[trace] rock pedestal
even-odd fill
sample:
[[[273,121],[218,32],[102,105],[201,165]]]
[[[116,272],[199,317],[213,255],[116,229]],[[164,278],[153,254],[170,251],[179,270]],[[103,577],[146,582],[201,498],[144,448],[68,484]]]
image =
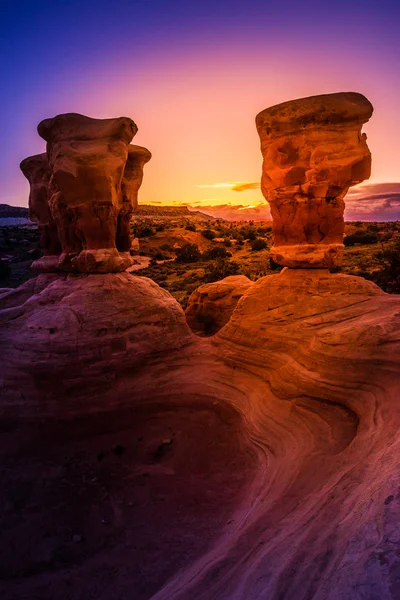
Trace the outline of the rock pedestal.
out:
[[[366,135],[361,133],[362,125],[370,119],[373,109],[371,104],[362,94],[346,92],[299,99],[271,107],[256,115],[256,125],[261,141],[261,149],[263,156],[262,191],[270,206],[273,220],[274,240],[271,255],[278,264],[294,268],[325,268],[340,265],[342,256],[344,225],[344,199],[349,187],[369,178],[371,167],[371,156],[366,141]]]
[[[126,224],[130,213],[131,198],[123,191],[123,177],[128,187],[132,177],[128,159],[130,155],[129,144],[138,129],[131,119],[125,117],[101,120],[71,113],[44,120],[38,125],[38,132],[47,142],[47,152],[52,173],[50,184],[50,208],[56,222],[62,247],[59,265],[63,270],[91,273],[119,272],[131,265],[132,261],[127,251],[129,230]],[[134,174],[136,194],[140,184],[137,166]],[[129,169],[125,175],[127,161]],[[124,243],[118,243],[123,238]]]
[[[44,271],[52,271],[57,270],[57,268],[61,247],[58,235],[56,223],[52,216],[49,206],[49,184],[51,176],[51,170],[48,162],[47,155],[43,153],[26,158],[21,162],[20,167],[23,173],[30,183],[29,206],[29,218],[39,226],[41,246],[43,252],[43,256],[32,264],[32,268]]]

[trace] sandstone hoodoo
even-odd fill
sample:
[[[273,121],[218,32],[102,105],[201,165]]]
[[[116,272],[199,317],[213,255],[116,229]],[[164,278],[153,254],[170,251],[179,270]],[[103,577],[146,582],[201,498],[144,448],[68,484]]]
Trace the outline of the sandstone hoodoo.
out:
[[[129,145],[138,128],[131,119],[124,117],[112,119],[93,119],[82,115],[70,113],[43,120],[38,127],[38,133],[46,140],[51,176],[49,187],[49,207],[56,223],[62,249],[58,265],[61,270],[89,273],[121,272],[133,263],[130,254],[129,219],[137,203],[137,193],[143,177],[143,165],[152,157],[148,149]]]
[[[51,176],[51,172],[46,153],[30,156],[23,160],[20,165],[21,170],[30,183],[29,206],[29,218],[38,224],[40,232],[40,240],[43,256],[39,259],[33,262],[32,268],[44,271],[54,271],[58,269],[58,262],[61,251],[61,247],[58,234],[56,223],[51,213],[48,200],[49,198],[49,184]]]
[[[271,255],[276,262],[285,266],[297,268],[325,268],[339,265],[342,257],[344,225],[344,198],[349,188],[370,177],[371,157],[366,141],[366,135],[361,132],[362,127],[372,115],[373,107],[365,97],[358,93],[346,92],[304,98],[287,102],[269,108],[256,115],[256,125],[261,141],[261,151],[263,156],[262,191],[270,205],[274,232],[274,245],[271,249]]]

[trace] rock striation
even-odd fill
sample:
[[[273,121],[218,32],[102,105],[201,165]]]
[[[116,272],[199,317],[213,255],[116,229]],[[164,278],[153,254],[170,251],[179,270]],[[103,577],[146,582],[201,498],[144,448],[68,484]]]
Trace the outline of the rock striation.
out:
[[[358,93],[346,92],[299,99],[270,107],[257,115],[256,124],[261,142],[261,151],[264,159],[261,185],[263,194],[269,203],[273,220],[274,244],[270,254],[277,263],[293,268],[325,268],[340,265],[343,249],[344,219],[344,197],[350,187],[370,177],[371,157],[366,141],[366,135],[361,132],[362,127],[372,115],[373,107],[365,97]]]
[[[189,298],[187,307],[185,311],[187,322],[193,332],[199,335],[213,335],[219,331],[229,320],[239,300],[247,291],[253,283],[250,279],[242,275],[227,277],[220,281],[215,282],[202,285],[193,292]]]
[[[44,271],[53,271],[58,269],[58,262],[61,251],[61,246],[58,234],[56,223],[52,215],[49,205],[49,184],[51,177],[51,170],[48,162],[47,155],[43,153],[26,158],[21,162],[20,167],[23,173],[28,180],[30,185],[29,204],[29,216],[30,220],[38,224],[40,233],[40,242],[43,253],[41,258],[33,262],[32,268]]]
[[[309,268],[288,268],[251,284],[246,278],[229,278],[194,296],[192,319],[204,310],[226,324],[207,339],[192,334],[180,304],[151,280],[126,273],[45,273],[0,296],[0,531],[0,597],[9,599],[132,598],[139,600],[329,600],[398,599],[400,564],[400,475],[398,464],[400,445],[400,300],[362,278],[330,273],[310,260]],[[91,224],[102,240],[103,223],[99,218]],[[322,241],[312,245],[317,256],[327,252]],[[67,160],[67,182],[73,168]]]

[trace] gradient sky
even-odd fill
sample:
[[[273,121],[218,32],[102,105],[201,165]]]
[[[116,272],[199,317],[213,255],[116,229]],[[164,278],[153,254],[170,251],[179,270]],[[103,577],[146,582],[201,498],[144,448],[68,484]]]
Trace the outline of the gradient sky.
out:
[[[261,155],[254,120],[258,112],[276,103],[304,96],[341,91],[358,91],[367,96],[375,107],[374,115],[365,128],[373,158],[372,186],[391,183],[389,205],[381,195],[378,213],[376,201],[362,204],[363,218],[400,218],[400,182],[399,164],[400,116],[400,1],[339,0],[335,2],[317,1],[218,0],[186,1],[169,0],[111,1],[60,0],[23,2],[2,0],[0,11],[0,58],[2,81],[0,100],[0,126],[2,134],[0,169],[1,203],[27,206],[28,184],[19,170],[19,162],[26,156],[44,151],[44,142],[36,134],[36,125],[42,119],[62,112],[79,112],[94,117],[131,116],[140,128],[133,142],[149,148],[154,156],[145,169],[145,177],[139,198],[140,203],[187,203],[195,207],[222,205],[258,206],[264,202],[260,190],[254,185],[243,191],[235,191],[227,184],[260,181]],[[389,188],[375,187],[371,196],[385,194]]]

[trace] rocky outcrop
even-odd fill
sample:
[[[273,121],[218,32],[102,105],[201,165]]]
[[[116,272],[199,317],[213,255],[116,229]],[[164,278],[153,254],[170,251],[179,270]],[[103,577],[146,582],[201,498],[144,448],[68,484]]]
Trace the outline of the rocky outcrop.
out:
[[[66,271],[101,273],[122,271],[132,264],[129,252],[130,246],[129,219],[137,199],[137,194],[143,176],[142,169],[151,156],[147,149],[128,145],[138,130],[132,119],[124,117],[113,119],[93,119],[79,114],[64,114],[40,122],[38,132],[47,142],[47,152],[52,173],[49,188],[49,201],[51,212],[56,222],[62,248],[59,267]]]
[[[237,304],[240,299],[253,283],[250,279],[242,275],[230,276],[220,281],[203,285],[196,289],[189,298],[187,307],[185,313],[188,324],[194,333],[201,335],[213,335],[219,331],[229,320]]]
[[[337,266],[341,263],[343,248],[344,220],[344,197],[350,187],[370,177],[371,157],[366,141],[366,135],[361,133],[362,126],[372,115],[373,107],[365,97],[356,93],[337,93],[300,99],[277,105],[262,111],[256,119],[263,157],[262,192],[270,205],[273,221],[274,243],[270,254],[277,263],[294,268],[323,268]]]
[[[230,318],[217,334],[206,339],[193,335],[177,302],[151,280],[127,274],[43,274],[17,289],[0,294],[0,507],[0,596],[8,599],[133,598],[137,600],[354,600],[398,598],[399,561],[400,472],[398,468],[400,417],[400,300],[362,278],[330,273],[327,269],[287,269],[249,285],[231,311],[238,285],[213,284],[203,303],[205,307],[215,291],[216,315],[226,315],[225,301],[229,304]],[[100,219],[92,227],[102,227]]]
[[[56,223],[51,213],[49,205],[49,184],[51,176],[51,170],[48,162],[47,155],[44,153],[26,158],[21,162],[20,167],[23,173],[28,180],[30,185],[29,204],[29,216],[30,220],[38,224],[40,233],[40,240],[43,256],[32,263],[32,268],[44,271],[52,271],[57,270],[59,257],[61,252],[61,248]]]

